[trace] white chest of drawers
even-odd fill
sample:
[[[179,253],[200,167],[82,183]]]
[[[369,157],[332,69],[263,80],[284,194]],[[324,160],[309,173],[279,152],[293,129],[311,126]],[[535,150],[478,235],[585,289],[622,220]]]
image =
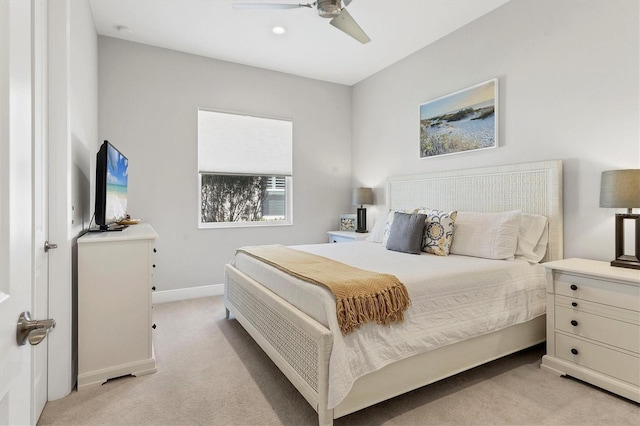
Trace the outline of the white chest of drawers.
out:
[[[547,269],[547,353],[542,360],[541,368],[562,375],[568,375],[590,383],[640,403],[640,270],[611,267],[609,263],[582,259],[567,259],[543,264]]]
[[[137,376],[153,373],[156,369],[152,338],[151,296],[153,283],[154,253],[155,240],[159,237],[149,224],[132,225],[120,232],[89,233],[78,239],[78,390],[104,383],[109,379],[129,374]]]

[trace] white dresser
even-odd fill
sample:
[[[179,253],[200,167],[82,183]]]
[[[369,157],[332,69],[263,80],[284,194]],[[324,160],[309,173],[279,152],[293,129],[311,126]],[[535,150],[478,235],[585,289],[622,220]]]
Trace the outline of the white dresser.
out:
[[[101,384],[109,379],[129,374],[137,376],[156,372],[156,363],[153,351],[152,336],[151,298],[154,263],[155,242],[158,236],[149,224],[131,225],[122,231],[116,232],[88,233],[78,239],[78,390],[90,385]]]
[[[607,262],[579,259],[566,259],[543,264],[547,269],[547,353],[542,359],[542,368],[560,375],[568,375],[608,390],[640,403],[640,270],[613,267]]]

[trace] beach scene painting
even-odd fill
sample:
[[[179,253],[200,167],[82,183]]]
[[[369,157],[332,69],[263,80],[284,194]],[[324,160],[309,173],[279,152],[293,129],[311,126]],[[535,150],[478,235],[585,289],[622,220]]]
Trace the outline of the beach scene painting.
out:
[[[497,134],[498,122],[497,118],[498,80],[493,79],[433,100],[420,105],[420,157],[423,158],[497,147]]]

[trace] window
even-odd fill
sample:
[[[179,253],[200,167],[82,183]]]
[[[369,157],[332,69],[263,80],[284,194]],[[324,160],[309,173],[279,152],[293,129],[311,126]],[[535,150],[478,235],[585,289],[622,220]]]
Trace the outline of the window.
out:
[[[199,228],[246,226],[254,226],[287,225],[292,223],[292,121],[273,119],[210,111],[198,109],[198,161],[199,183]]]

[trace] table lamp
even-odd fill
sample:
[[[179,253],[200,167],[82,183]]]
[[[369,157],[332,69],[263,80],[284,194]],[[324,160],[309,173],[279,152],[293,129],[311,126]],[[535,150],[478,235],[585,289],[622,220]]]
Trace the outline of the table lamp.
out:
[[[602,172],[601,178],[600,207],[613,208],[626,208],[628,213],[616,213],[615,228],[615,253],[616,258],[610,262],[612,266],[636,269],[640,269],[640,214],[634,214],[632,209],[640,207],[640,169],[627,169],[625,170],[614,170]],[[630,255],[624,254],[624,220],[634,220],[635,230],[634,254]]]
[[[352,204],[361,206],[357,208],[357,228],[355,232],[362,233],[367,233],[366,216],[366,209],[362,206],[366,204],[370,205],[373,204],[373,192],[371,188],[358,187],[353,190],[353,199]]]

